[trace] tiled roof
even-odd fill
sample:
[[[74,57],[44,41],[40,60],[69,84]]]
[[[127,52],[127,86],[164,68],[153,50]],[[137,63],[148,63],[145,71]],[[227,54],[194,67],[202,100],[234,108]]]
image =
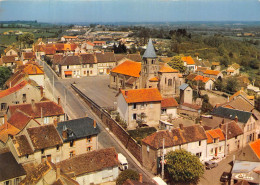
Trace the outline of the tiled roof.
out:
[[[251,116],[252,114],[252,112],[249,112],[233,109],[221,107],[219,107],[215,108],[212,112],[212,115],[215,115],[221,117],[230,119],[234,120],[236,116],[237,118],[238,116],[238,121],[242,123],[247,123],[247,122]]]
[[[23,52],[22,54],[24,59],[26,60],[30,59],[34,59],[35,57],[35,56],[34,52]]]
[[[8,123],[4,123],[1,127],[0,125],[0,141],[3,141],[1,142],[6,143],[8,139],[9,136],[14,136],[20,132],[21,131],[17,128]]]
[[[159,80],[159,78],[157,77],[152,77],[154,78],[150,78],[149,81],[152,82],[158,82]]]
[[[141,64],[142,63],[138,62],[129,61],[128,60],[126,61],[112,69],[111,72],[116,73],[127,75],[127,76],[140,77],[141,68]]]
[[[197,67],[197,70],[195,71],[199,72],[203,72],[207,70],[209,68],[205,67]]]
[[[91,42],[89,40],[86,44],[93,46],[95,45]]]
[[[41,118],[41,116],[46,117],[62,115],[64,114],[63,108],[59,105],[54,102],[50,101],[42,101],[44,102],[40,102],[36,103],[33,105],[29,103],[27,104],[23,104],[11,105],[10,104],[9,109],[12,116],[15,112],[18,109],[28,115],[34,118]]]
[[[15,139],[13,139],[14,146],[16,149],[18,153],[18,155],[19,157],[27,155],[33,154],[33,150],[26,136],[24,135],[19,135],[21,136],[16,136]]]
[[[66,65],[64,66],[69,65],[81,65],[81,64],[80,60],[78,56],[67,56],[63,58],[61,63],[59,63],[63,66]]]
[[[260,139],[257,139],[257,140],[250,143],[249,144],[252,149],[259,159],[260,159]]]
[[[182,106],[188,107],[192,109],[199,110],[201,109],[201,106],[194,104],[184,103],[180,105],[180,109]]]
[[[173,98],[164,98],[161,103],[161,107],[163,108],[172,107],[177,107],[178,105],[177,101]]]
[[[44,71],[35,63],[27,63],[27,64],[23,66],[23,72],[29,75],[37,75],[44,74]]]
[[[45,47],[44,49],[45,55],[54,55],[56,52],[56,47],[54,46],[50,46],[52,47]]]
[[[162,73],[176,73],[180,71],[177,70],[172,68],[167,64],[162,64],[164,65],[160,65],[160,69],[159,72]]]
[[[185,90],[188,86],[189,88],[189,85],[185,83],[183,83],[179,88],[181,90]]]
[[[181,60],[186,62],[188,66],[189,65],[194,65],[195,63],[192,57],[190,56],[185,56],[187,57],[182,57]]]
[[[255,107],[243,98],[239,96],[237,98],[233,99],[230,101],[220,105],[219,106],[225,107],[230,106],[230,108],[231,108],[243,111],[251,112],[254,108]]]
[[[68,141],[83,138],[87,138],[85,137],[90,136],[97,135],[100,131],[97,125],[94,128],[94,120],[88,117],[84,117],[86,118],[82,118],[71,120],[58,123],[57,129],[61,137],[63,136],[63,131],[66,131],[67,133],[67,138],[62,138],[64,142]]]
[[[64,54],[55,54],[53,57],[53,64],[57,64],[61,63],[64,56],[62,55]]]
[[[0,153],[0,182],[3,182],[7,180],[14,179],[18,177],[20,177],[26,175],[26,172],[20,163],[19,165],[16,160],[12,154],[12,153],[8,151],[6,152]]]
[[[219,141],[224,141],[225,139],[225,137],[222,131],[220,130],[222,129],[216,128],[218,129],[210,130],[206,131],[207,137],[207,143],[210,144],[208,143],[213,143],[214,139],[219,139]]]
[[[125,59],[127,55],[125,54],[115,54],[115,57],[116,61],[119,61],[123,59],[124,57]]]
[[[117,154],[115,148],[106,148],[98,150],[97,150],[78,155],[75,156],[69,159],[67,159],[56,164],[60,166],[63,173],[68,174],[72,173],[76,176],[78,176],[82,174],[94,172],[99,171],[112,167],[116,167],[119,163],[117,158]]]
[[[140,62],[142,61],[142,57],[141,57],[140,53],[135,53],[137,54],[127,54],[126,58],[127,58],[133,61]]]
[[[241,96],[246,99],[249,100],[248,98],[248,94],[243,90],[240,90],[238,91],[229,98],[231,100],[235,99],[236,97]]]
[[[196,74],[193,73],[189,74],[186,78],[186,79],[191,81],[192,80],[198,75]]]
[[[15,62],[15,56],[2,56],[2,58],[1,59],[3,63],[8,63]]]
[[[157,58],[157,56],[155,52],[154,46],[153,45],[151,37],[148,42],[148,44],[143,56],[143,58]]]
[[[243,131],[238,125],[235,121],[231,121],[222,125],[221,129],[224,134],[225,137],[226,135],[226,127],[228,124],[227,133],[228,131],[227,138],[228,139],[230,139],[243,134]]]
[[[236,63],[232,64],[231,67],[232,67],[236,70],[240,68],[240,65]]]
[[[66,35],[62,36],[66,39],[77,39],[79,37],[75,36],[64,36]]]
[[[17,85],[8,89],[1,91],[0,92],[0,98],[7,96],[13,93],[18,91],[23,88],[28,84],[28,82],[24,80],[25,81],[23,81]]]
[[[206,134],[202,126],[198,125],[191,125],[193,126],[183,127],[183,131],[179,128],[175,128],[169,131],[170,130],[165,130],[156,132],[148,136],[142,140],[142,144],[143,143],[152,147],[156,149],[162,148],[163,146],[163,137],[165,140],[165,146],[166,148],[180,145],[188,143],[193,142],[204,140],[208,139],[207,138]]]
[[[97,60],[94,54],[81,54],[80,56],[80,60],[82,64],[93,64],[97,63]]]
[[[24,72],[18,71],[14,73],[5,83],[5,85],[9,88],[14,86],[23,79],[25,79],[27,76]]]
[[[147,102],[152,102],[161,101],[162,99],[162,97],[158,89],[156,88],[149,88],[145,89],[137,89],[125,90],[121,90],[121,92],[126,102],[129,103]]]
[[[193,79],[196,81],[202,81],[204,83],[208,82],[210,79],[209,77],[205,77],[200,75],[198,75]]]
[[[217,66],[221,65],[220,64],[220,62],[212,62],[212,65]]]
[[[97,62],[100,63],[117,62],[116,61],[116,60],[115,56],[113,52],[107,52],[103,53],[96,53]]]
[[[203,72],[204,74],[213,75],[217,75],[221,72],[219,71],[211,70],[207,70]]]
[[[28,128],[27,131],[33,146],[35,150],[37,150],[44,149],[50,147],[54,147],[58,145],[61,145],[63,142],[58,132],[55,128],[54,125],[50,124],[50,125],[39,126],[39,127]]]
[[[8,123],[12,124],[12,125],[21,130],[24,129],[24,128],[31,119],[31,117],[22,112],[18,110],[17,109],[8,120]]]

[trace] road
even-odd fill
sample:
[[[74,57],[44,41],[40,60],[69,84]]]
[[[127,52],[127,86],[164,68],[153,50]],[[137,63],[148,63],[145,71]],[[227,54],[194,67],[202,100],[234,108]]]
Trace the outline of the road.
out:
[[[70,84],[63,80],[59,80],[59,79],[45,62],[40,61],[42,60],[36,59],[39,64],[44,66],[44,70],[46,75],[46,82],[48,82],[45,88],[52,92],[53,81],[54,83],[54,96],[56,100],[58,96],[61,98],[61,103],[66,113],[70,119],[74,119],[82,117],[88,116],[96,120],[101,131],[101,132],[98,136],[98,140],[99,142],[98,147],[100,148],[115,147],[116,151],[123,154],[127,158],[129,165],[129,169],[134,169],[139,172],[143,174],[143,182],[151,182],[152,174],[145,170],[136,163],[135,159],[132,159],[128,152],[118,141],[112,133],[110,133],[106,127],[101,121],[91,110],[81,98],[71,89]]]

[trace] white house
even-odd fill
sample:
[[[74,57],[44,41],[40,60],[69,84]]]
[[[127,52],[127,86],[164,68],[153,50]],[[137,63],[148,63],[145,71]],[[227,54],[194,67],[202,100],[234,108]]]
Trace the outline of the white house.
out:
[[[177,101],[173,98],[164,98],[161,103],[161,120],[167,120],[177,117],[177,109],[178,105]]]

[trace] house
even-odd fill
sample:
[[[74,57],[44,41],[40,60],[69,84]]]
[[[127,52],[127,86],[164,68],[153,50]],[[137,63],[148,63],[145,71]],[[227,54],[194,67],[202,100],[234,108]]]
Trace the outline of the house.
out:
[[[139,82],[141,68],[141,64],[142,63],[138,62],[128,60],[120,64],[111,70],[110,75],[110,86],[108,87],[115,89],[135,89],[140,88],[140,80]]]
[[[21,58],[21,62],[22,60],[23,64],[27,64],[26,63],[31,60],[35,60],[36,57],[34,52],[22,52]]]
[[[38,89],[34,83],[30,80],[26,81],[26,79],[18,84],[8,89],[1,91],[0,92],[0,101],[1,109],[0,111],[6,111],[9,105],[24,103],[31,101],[31,99],[33,99],[38,102],[39,101],[41,100],[42,96],[43,95],[41,90]]]
[[[260,144],[260,139],[258,139],[254,141],[245,146],[243,149],[236,154],[236,160],[245,161],[256,162],[260,162],[260,150],[259,152]]]
[[[62,149],[64,153],[69,154],[66,156],[64,154],[62,160],[64,160],[74,156],[75,155],[79,155],[90,151],[97,150],[98,146],[97,138],[100,131],[97,125],[96,121],[88,117],[84,117],[86,118],[81,118],[62,122],[58,123],[57,128],[56,128],[58,131],[63,141],[63,144]]]
[[[254,96],[250,96],[245,92],[243,88],[242,89],[236,92],[236,93],[229,97],[229,101],[233,101],[232,100],[237,98],[240,97],[247,101],[248,102],[252,105],[254,106]]]
[[[7,119],[6,117],[5,120],[3,124],[3,125],[0,126],[0,148],[5,148],[7,143],[9,139],[9,137],[17,135],[20,131],[19,129],[10,124],[6,121]]]
[[[25,178],[26,174],[26,172],[22,165],[17,163],[11,152],[5,149],[3,150],[4,149],[0,150],[0,185],[7,185],[12,184],[17,185]]]
[[[257,119],[252,112],[248,112],[239,110],[221,107],[217,107],[219,108],[215,108],[212,112],[212,116],[213,115],[223,118],[226,118],[231,119],[236,121],[243,131],[243,143],[242,147],[246,146],[246,144],[250,142],[255,140],[258,134],[256,128],[256,119]]]
[[[219,70],[217,71],[221,70],[220,62],[212,62],[211,64],[211,68],[215,70]]]
[[[120,90],[119,94],[117,96],[117,111],[118,111],[121,118],[127,123],[127,127],[130,128],[134,128],[137,126],[137,122],[140,121],[149,125],[150,126],[154,126],[159,124],[160,117],[161,113],[161,104],[162,98],[160,92],[155,88],[151,88],[147,89],[140,89],[124,90]]]
[[[58,54],[54,54],[53,57],[52,62],[52,66],[53,70],[57,73],[59,73],[59,65],[62,61],[64,57],[64,54],[60,53],[56,53]]]
[[[117,154],[115,148],[106,148],[98,150],[97,150],[85,153],[85,154],[78,155],[68,159],[62,161],[56,164],[61,167],[61,172],[65,173],[67,175],[73,175],[73,178],[80,184],[90,185],[91,184],[98,184],[116,180],[118,176],[119,172],[118,171],[118,163],[119,165]]]
[[[196,68],[195,63],[192,57],[190,56],[185,56],[187,57],[182,57],[181,59],[183,62],[184,66],[186,66],[188,71],[195,72]]]
[[[15,56],[16,58],[16,60],[18,60],[19,52],[17,48],[13,46],[8,46],[4,51],[6,56]]]
[[[193,94],[193,90],[192,89],[189,85],[184,83],[184,85],[183,83],[180,87],[180,104],[186,103],[191,104],[193,103],[192,98]]]
[[[59,101],[58,104],[52,101],[46,100],[47,101],[35,102],[33,99],[31,103],[27,103],[14,105],[10,105],[7,110],[7,114],[9,119],[13,114],[15,114],[17,110],[26,114],[30,116],[35,119],[35,120],[41,124],[47,124],[54,123],[56,120],[57,122],[64,121],[65,119],[65,114],[61,105]]]
[[[35,167],[30,167],[26,176],[19,184],[21,185],[36,184],[43,184],[62,185],[79,185],[79,183],[68,176],[61,172],[60,167],[52,163],[47,160],[46,160]]]
[[[166,121],[166,120],[170,120],[177,117],[177,109],[178,105],[177,101],[173,98],[163,98],[161,102],[161,120]]]
[[[116,65],[118,65],[122,63],[127,60],[133,61],[140,62],[142,61],[142,57],[141,57],[140,53],[136,53],[132,54],[115,54],[115,56],[117,63]]]
[[[202,126],[198,125],[194,125],[186,127],[185,128],[181,123],[179,128],[175,128],[171,130],[165,130],[156,132],[148,136],[142,140],[142,160],[143,164],[147,169],[156,174],[161,171],[160,163],[163,153],[162,148],[163,150],[163,140],[164,142],[164,149],[165,147],[164,155],[171,151],[178,149],[184,149],[199,157],[201,161],[206,160],[207,152],[207,137],[204,130]]]
[[[254,86],[250,84],[247,86],[247,92],[252,95],[256,98],[260,97],[260,91],[259,87]]]
[[[61,37],[61,41],[64,41],[62,42],[67,41],[65,42],[72,41],[76,41],[78,38],[78,36],[67,36],[65,35]]]
[[[80,59],[82,66],[81,72],[82,76],[97,76],[98,72],[98,66],[97,59],[95,55],[96,54],[82,54],[78,57],[80,57]]]
[[[97,61],[98,65],[98,75],[110,74],[110,72],[116,65],[116,59],[114,53],[115,52],[100,52],[102,53],[97,53],[95,54],[96,56]]]
[[[212,90],[213,88],[214,83],[215,79],[207,77],[201,76],[202,75],[197,75],[193,80],[197,82],[201,83],[201,84],[203,88],[203,89],[208,90]]]
[[[121,88],[126,89],[154,88],[158,88],[160,92],[163,97],[171,97],[175,96],[179,94],[178,87],[183,83],[183,78],[179,71],[172,68],[166,63],[160,63],[155,51],[151,38],[149,41],[141,63],[133,61],[127,60],[117,66],[111,71],[110,76],[110,87],[117,89]]]
[[[63,157],[63,155],[69,155],[63,151],[62,148],[63,142],[58,132],[53,124],[48,124],[50,125],[39,126],[37,127],[27,128],[25,133],[24,134],[24,135],[15,136],[9,144],[9,146],[10,150],[16,159],[18,163],[27,164],[25,163],[34,162],[39,163],[45,161],[46,159],[50,161],[55,163],[60,161]]]
[[[93,43],[95,47],[101,47],[105,45],[106,45],[106,41],[94,41]]]
[[[233,65],[229,65],[226,71],[227,71],[227,75],[236,76],[234,75],[239,75],[240,71],[240,65],[236,63],[231,64]]]
[[[214,158],[221,158],[225,156],[225,137],[221,129],[219,128],[215,128],[217,129],[208,130],[206,131],[207,139],[207,160],[210,160]]]
[[[13,67],[11,66],[16,65],[16,61],[15,56],[2,56],[0,59],[3,66],[9,67]]]
[[[61,78],[77,78],[81,77],[81,65],[80,58],[77,56],[65,56],[59,64],[59,70]]]
[[[206,70],[203,72],[203,76],[216,79],[222,79],[223,77],[223,75],[221,71],[211,70]]]

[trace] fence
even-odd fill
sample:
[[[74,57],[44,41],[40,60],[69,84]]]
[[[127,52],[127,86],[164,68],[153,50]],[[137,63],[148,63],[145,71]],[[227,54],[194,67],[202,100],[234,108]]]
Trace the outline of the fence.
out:
[[[79,95],[87,104],[92,110],[102,121],[109,129],[121,142],[136,159],[141,163],[142,163],[141,148],[141,146],[126,132],[124,128],[123,128],[113,119],[109,113],[98,105],[88,97],[79,90],[75,85],[71,84],[72,89],[74,89]]]

